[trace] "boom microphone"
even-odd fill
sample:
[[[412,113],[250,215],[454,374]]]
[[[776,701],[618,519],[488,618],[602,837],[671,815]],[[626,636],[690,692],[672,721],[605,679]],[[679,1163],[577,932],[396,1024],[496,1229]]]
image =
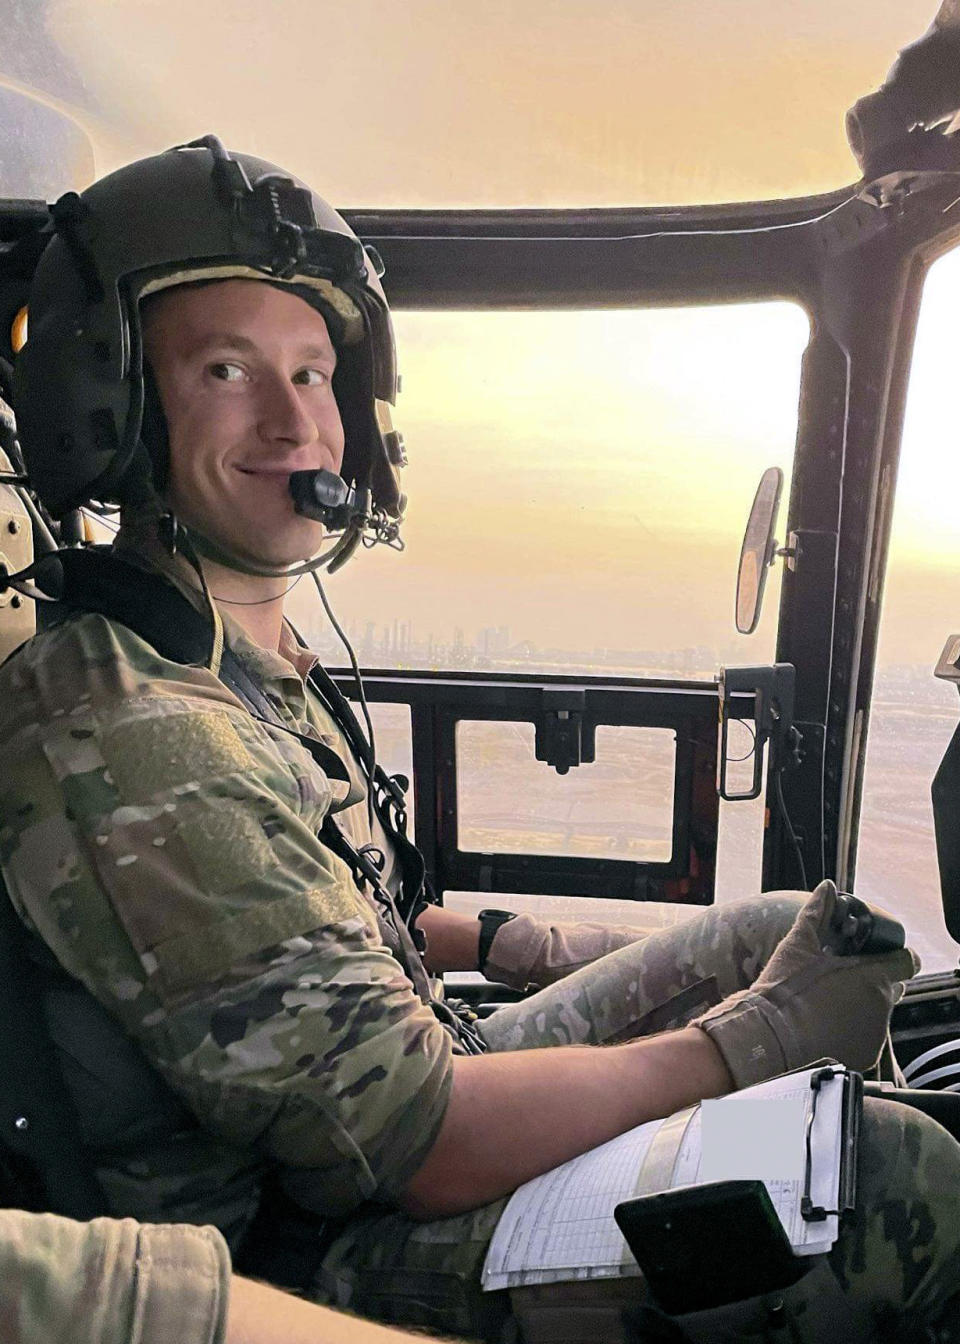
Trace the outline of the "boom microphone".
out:
[[[357,511],[355,493],[340,476],[325,469],[295,471],[290,475],[289,488],[297,512],[322,523],[332,530],[341,530],[352,522]]]

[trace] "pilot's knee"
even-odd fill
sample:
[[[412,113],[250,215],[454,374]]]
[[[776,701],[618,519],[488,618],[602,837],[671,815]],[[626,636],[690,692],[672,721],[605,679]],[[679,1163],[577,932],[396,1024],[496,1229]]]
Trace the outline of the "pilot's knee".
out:
[[[960,1194],[960,1145],[944,1127],[915,1108],[881,1098],[867,1098],[864,1102],[859,1144],[858,1183],[867,1204],[876,1204],[874,1197],[914,1208],[918,1219],[923,1217],[922,1205],[934,1215],[939,1207],[948,1213],[952,1238],[960,1245],[960,1219],[956,1218],[957,1199]]]
[[[881,1099],[867,1099],[864,1103],[858,1155],[856,1209],[830,1257],[835,1271],[848,1288],[886,1301],[890,1310],[929,1320],[960,1290],[960,1221],[955,1214],[960,1187],[960,1146],[942,1126],[913,1108]]]

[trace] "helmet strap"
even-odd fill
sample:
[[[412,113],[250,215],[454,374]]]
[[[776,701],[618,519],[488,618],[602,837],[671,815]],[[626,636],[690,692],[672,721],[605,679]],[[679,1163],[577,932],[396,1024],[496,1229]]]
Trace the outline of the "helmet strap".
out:
[[[223,567],[252,577],[278,579],[292,579],[330,565],[346,550],[352,553],[362,535],[363,524],[351,524],[327,550],[298,565],[290,566],[278,566],[262,565],[239,555],[192,527],[188,527],[179,520],[174,519],[176,534],[182,550],[184,537],[196,555],[207,559]]]

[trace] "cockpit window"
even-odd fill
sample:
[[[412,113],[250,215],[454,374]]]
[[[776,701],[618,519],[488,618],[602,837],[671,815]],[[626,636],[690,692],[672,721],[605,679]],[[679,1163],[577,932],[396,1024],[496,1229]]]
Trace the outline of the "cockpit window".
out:
[[[918,326],[898,477],[869,730],[856,870],[857,893],[897,910],[929,972],[957,965],[957,947],[946,931],[942,912],[930,792],[931,782],[960,716],[956,686],[933,678],[932,671],[948,635],[960,631],[960,525],[956,505],[960,486],[954,336],[960,299],[960,250],[939,259],[927,277]],[[892,496],[892,480],[880,485]]]
[[[402,558],[380,547],[363,555],[330,579],[327,587],[365,666],[712,677],[721,663],[755,663],[774,659],[779,573],[773,570],[758,634],[736,635],[732,614],[742,531],[761,471],[776,464],[789,476],[794,451],[801,359],[810,330],[806,314],[792,303],[771,303],[688,309],[565,312],[399,313],[396,320],[404,381],[396,415],[409,443],[407,550]]]
[[[841,188],[859,175],[844,136],[844,114],[857,98],[881,83],[898,49],[924,32],[934,0],[843,0],[742,0],[714,5],[688,0],[487,0],[482,6],[438,0],[353,0],[349,5],[297,0],[266,6],[259,0],[126,0],[0,0],[0,84],[18,99],[0,105],[0,125],[16,129],[0,135],[0,195],[59,194],[125,162],[206,132],[296,170],[341,205],[383,207],[677,205],[799,196]],[[49,181],[32,186],[22,176],[23,136],[41,159],[60,134],[36,135],[33,105],[56,111],[91,145],[92,162],[58,164]]]

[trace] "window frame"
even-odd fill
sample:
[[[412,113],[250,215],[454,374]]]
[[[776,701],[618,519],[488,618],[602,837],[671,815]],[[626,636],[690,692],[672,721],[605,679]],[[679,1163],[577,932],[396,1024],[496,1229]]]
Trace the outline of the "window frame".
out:
[[[718,695],[715,683],[660,679],[518,675],[375,670],[363,673],[367,700],[410,705],[412,740],[415,838],[438,896],[448,890],[614,898],[637,901],[659,900],[708,906],[714,899],[720,800],[716,789]],[[468,720],[534,723],[541,736],[549,733],[550,719],[562,710],[579,715],[587,737],[600,725],[672,729],[676,732],[671,859],[665,862],[506,852],[487,854],[458,848],[457,723]],[[739,693],[731,696],[731,718],[750,719],[755,711],[754,695]],[[332,674],[345,696],[357,694],[352,674],[342,669]]]

